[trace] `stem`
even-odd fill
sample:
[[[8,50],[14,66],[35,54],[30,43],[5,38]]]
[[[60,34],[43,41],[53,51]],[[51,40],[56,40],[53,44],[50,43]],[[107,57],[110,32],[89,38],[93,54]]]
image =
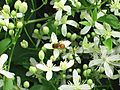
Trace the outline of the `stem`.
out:
[[[108,79],[110,88],[112,89],[110,90],[114,90],[112,87],[109,77]]]
[[[8,6],[8,1],[6,0],[5,1]]]
[[[32,39],[28,33],[25,27],[24,26],[24,30],[27,36],[33,45],[36,46]]]
[[[38,19],[30,20],[25,23],[26,25],[32,23],[43,21],[51,18],[52,17],[47,17]]]

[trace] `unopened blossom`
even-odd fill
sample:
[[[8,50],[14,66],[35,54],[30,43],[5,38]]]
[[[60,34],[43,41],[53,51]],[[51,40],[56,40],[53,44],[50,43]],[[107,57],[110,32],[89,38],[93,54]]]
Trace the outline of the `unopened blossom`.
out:
[[[8,78],[14,78],[14,76],[15,74],[5,70],[4,69],[3,67],[8,58],[8,55],[6,54],[2,54],[0,57],[0,74],[1,74],[7,77]]]
[[[92,88],[87,84],[81,84],[80,82],[81,78],[78,74],[77,70],[74,69],[73,74],[73,83],[69,82],[69,84],[67,85],[61,85],[59,88],[59,90],[90,90]]]
[[[59,56],[61,48],[60,47],[56,48],[58,47],[54,48],[53,45],[57,45],[60,44],[64,46],[65,47],[61,49],[63,49],[68,47],[71,43],[70,41],[66,40],[62,41],[58,41],[56,34],[53,32],[52,31],[51,38],[51,43],[47,43],[43,46],[48,49],[53,49],[53,54],[56,59],[58,56]]]
[[[57,66],[53,65],[52,60],[48,60],[47,63],[47,65],[43,64],[40,64],[40,63],[36,65],[37,68],[43,71],[46,71],[46,78],[48,81],[52,78],[53,74],[53,70],[54,71],[56,72],[61,70],[61,68]]]

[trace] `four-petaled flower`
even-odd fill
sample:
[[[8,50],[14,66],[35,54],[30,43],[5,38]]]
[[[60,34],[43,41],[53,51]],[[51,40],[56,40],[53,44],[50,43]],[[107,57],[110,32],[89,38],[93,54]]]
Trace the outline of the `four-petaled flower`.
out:
[[[67,40],[63,41],[58,41],[56,34],[53,32],[51,35],[51,43],[46,43],[44,46],[45,48],[50,49],[54,49],[53,54],[56,59],[59,55],[60,54],[60,50],[62,49],[59,48],[55,48],[52,46],[56,45],[56,47],[59,45],[57,44],[64,45],[65,49],[66,48],[71,44],[71,42]]]
[[[46,79],[49,80],[51,79],[53,74],[52,71],[56,71],[56,72],[61,70],[61,68],[57,66],[54,66],[52,62],[52,60],[48,60],[47,63],[47,65],[43,64],[36,64],[36,66],[39,70],[40,69],[44,71],[47,71],[46,75]]]
[[[59,90],[90,90],[91,89],[89,85],[87,84],[80,84],[80,80],[81,78],[78,74],[78,73],[74,68],[73,75],[73,85],[70,81],[69,85],[61,85],[59,88]]]

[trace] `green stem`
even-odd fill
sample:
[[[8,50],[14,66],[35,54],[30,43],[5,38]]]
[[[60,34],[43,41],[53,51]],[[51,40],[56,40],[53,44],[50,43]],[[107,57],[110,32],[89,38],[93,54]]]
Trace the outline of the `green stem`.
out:
[[[51,18],[52,17],[47,17],[38,19],[30,20],[25,23],[26,25],[32,23],[43,21]]]
[[[110,86],[111,90],[114,90],[112,86],[109,78],[108,77],[109,84],[109,88]]]
[[[33,45],[36,46],[32,39],[28,33],[25,27],[24,26],[24,30],[27,36]]]
[[[6,0],[5,1],[8,6],[8,1]]]
[[[31,1],[33,9],[35,9],[34,1],[32,0]]]

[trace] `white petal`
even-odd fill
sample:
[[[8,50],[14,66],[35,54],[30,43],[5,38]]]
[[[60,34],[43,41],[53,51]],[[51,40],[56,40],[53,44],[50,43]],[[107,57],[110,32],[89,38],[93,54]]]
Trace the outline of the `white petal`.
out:
[[[104,16],[107,11],[108,10],[104,10],[100,11],[97,15],[97,19],[103,16]]]
[[[91,90],[90,86],[87,84],[84,84],[80,85],[80,90]]]
[[[73,66],[74,64],[74,60],[70,60],[67,64],[67,68],[69,68]]]
[[[14,78],[14,76],[15,74],[4,70],[0,70],[0,74],[2,74],[8,78]]]
[[[4,64],[7,60],[8,59],[8,55],[6,54],[2,54],[0,57],[0,68],[1,70]]]
[[[103,61],[102,59],[96,59],[89,62],[89,67],[90,67],[101,64]]]
[[[52,46],[52,44],[48,43],[47,43],[43,46],[48,49],[53,49]]]
[[[65,36],[66,36],[67,32],[67,28],[66,24],[63,24],[61,29],[62,31],[62,35]]]
[[[51,41],[53,44],[58,43],[58,40],[56,34],[53,32],[52,31],[51,37]]]
[[[102,30],[100,29],[104,30],[104,26],[101,24],[97,22],[95,22],[95,27],[100,30]]]
[[[105,73],[108,77],[112,77],[113,76],[113,72],[111,67],[110,66],[107,62],[104,62]]]
[[[62,4],[65,4],[67,0],[61,0]]]
[[[64,9],[63,7],[64,11],[66,11],[68,15],[71,15],[71,7],[67,5],[65,7],[64,5]]]
[[[54,66],[53,65],[52,60],[48,60],[47,62],[47,66],[50,67]]]
[[[75,86],[77,86],[81,83],[80,82],[79,80],[82,78],[78,75],[78,73],[74,68],[73,73],[73,81]]]
[[[56,59],[58,57],[60,53],[58,49],[54,49],[53,54]]]
[[[48,71],[46,74],[46,79],[49,81],[52,77],[52,73],[53,75],[52,71]]]
[[[102,55],[102,57],[106,57],[107,51],[106,47],[104,46],[100,46],[101,51]]]
[[[52,69],[54,70],[52,71],[60,71],[62,69],[59,67],[55,67],[55,65]]]
[[[73,26],[77,28],[78,27],[78,23],[76,21],[72,20],[67,20],[67,24]]]
[[[119,37],[120,39],[120,32],[116,31],[113,31],[111,32],[113,37],[116,38],[114,37]]]
[[[21,79],[18,75],[17,77],[17,85],[20,86],[21,84]]]
[[[36,64],[36,66],[39,70],[40,69],[44,71],[48,71],[48,67],[46,65],[40,64]]]
[[[26,71],[26,76],[31,76],[32,74],[32,73],[28,71],[27,73]]]
[[[61,20],[62,14],[62,9],[60,9],[56,12],[55,19],[56,20],[58,21]]]
[[[37,63],[35,59],[31,57],[30,58],[30,63],[34,66],[36,66]]]
[[[65,45],[65,47],[67,47],[72,43],[70,41],[66,40],[62,41],[59,42]]]
[[[6,24],[6,26],[3,26],[3,28],[6,32],[7,31],[7,27],[9,23],[9,19],[4,19],[4,20]]]
[[[60,90],[74,90],[74,87],[70,85],[63,85],[58,88]]]
[[[23,16],[23,14],[21,13],[17,13],[17,17],[20,18],[24,17]]]
[[[112,55],[108,57],[108,60],[113,62],[116,61],[120,61],[120,55]]]
[[[82,30],[81,28],[80,34],[84,34],[88,33],[91,28],[91,26],[85,26]]]

